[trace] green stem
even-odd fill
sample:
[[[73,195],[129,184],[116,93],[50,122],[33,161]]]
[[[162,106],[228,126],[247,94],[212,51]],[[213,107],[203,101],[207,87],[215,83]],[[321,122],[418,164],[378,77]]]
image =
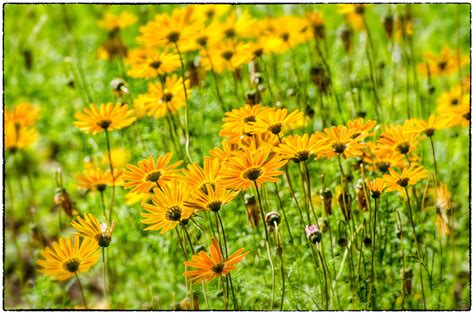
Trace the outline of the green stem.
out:
[[[74,274],[76,278],[79,285],[80,290],[83,302],[84,305],[87,310],[88,308],[87,303],[85,297],[81,283],[79,278],[76,272],[74,272]]]
[[[219,212],[216,212],[221,228],[223,236],[226,259],[230,258],[229,257],[227,243],[226,239],[226,235],[223,223],[220,215]],[[238,310],[238,306],[237,301],[235,295],[234,289],[231,277],[231,276],[230,272],[227,276],[228,276],[230,284],[232,294],[234,305],[234,310]]]
[[[107,129],[105,129],[106,140],[107,148],[109,163],[109,167],[111,172],[112,178],[112,194],[108,221],[111,221],[115,200],[115,180],[114,169],[112,161],[110,144],[109,133]]]
[[[271,302],[270,309],[273,309],[274,300],[275,282],[275,271],[272,259],[270,250],[268,233],[267,228],[265,225],[265,217],[263,211],[263,207],[259,190],[256,181],[254,181],[254,185],[256,189],[257,194],[260,207],[260,211],[265,233],[266,247],[268,258],[270,263],[272,278],[272,289]]]
[[[405,277],[406,272],[405,263],[405,257],[403,247],[403,225],[401,215],[399,211],[397,210],[396,212],[398,221],[400,236],[400,246],[402,262],[402,269],[403,273],[402,280],[402,311],[404,308],[404,304],[406,296]]]
[[[102,247],[102,251],[103,269],[103,279],[104,289],[103,289],[105,301],[106,301],[106,304],[108,304],[107,287],[106,274],[106,256],[105,247]]]
[[[407,198],[407,202],[410,222],[412,227],[413,235],[416,245],[418,257],[419,267],[419,272],[422,289],[422,293],[423,299],[424,308],[426,311],[426,301],[425,296],[423,279],[422,272],[422,259],[420,250],[420,246],[416,235],[415,227],[412,214],[412,210],[410,202],[409,194],[407,189],[406,187],[404,188]]]
[[[188,95],[186,86],[185,81],[185,74],[184,65],[181,53],[178,45],[176,41],[175,43],[175,47],[178,53],[181,65],[182,83],[185,95],[186,104],[185,111],[185,150],[187,158],[189,162],[193,162],[189,152],[190,139],[189,130],[189,106]]]

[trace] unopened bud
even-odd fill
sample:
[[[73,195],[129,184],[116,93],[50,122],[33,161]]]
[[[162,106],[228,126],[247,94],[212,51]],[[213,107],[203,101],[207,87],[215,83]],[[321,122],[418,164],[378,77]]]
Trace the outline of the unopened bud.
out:
[[[344,217],[346,221],[349,221],[351,216],[351,212],[352,196],[349,194],[345,193],[341,193],[338,198],[338,201],[341,209],[343,213]]]
[[[320,192],[320,196],[323,202],[324,208],[325,211],[327,215],[331,215],[332,213],[332,191],[327,188],[326,187],[323,191],[321,188]]]
[[[322,238],[322,234],[317,225],[314,224],[310,226],[306,226],[305,230],[306,232],[307,238],[314,244],[318,243],[320,242]]]
[[[281,217],[279,213],[274,211],[266,214],[265,219],[265,220],[268,226],[273,227],[275,223],[278,225],[279,225],[281,221]]]

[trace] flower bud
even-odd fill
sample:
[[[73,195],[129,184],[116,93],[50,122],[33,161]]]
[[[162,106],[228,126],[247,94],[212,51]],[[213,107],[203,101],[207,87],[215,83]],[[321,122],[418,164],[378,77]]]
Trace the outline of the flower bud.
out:
[[[332,213],[332,192],[327,188],[323,189],[320,190],[320,196],[323,202],[324,208],[325,211],[327,215],[331,215]]]
[[[281,221],[281,217],[279,213],[274,211],[266,214],[265,219],[266,222],[269,227],[273,227],[275,223],[278,225],[279,225]]]
[[[392,38],[394,27],[394,19],[393,15],[389,15],[384,18],[383,23],[384,28],[387,35],[387,37]]]
[[[400,276],[403,281],[405,288],[407,294],[410,295],[411,293],[412,288],[412,284],[413,272],[411,268],[406,268],[405,271],[402,268],[400,271]]]
[[[340,37],[343,42],[344,50],[345,48],[346,54],[348,51],[349,53],[352,48],[352,41],[353,33],[352,29],[348,28],[343,28],[340,33]]]
[[[324,217],[319,217],[318,220],[318,225],[320,226],[321,230],[323,233],[328,231],[329,229],[329,220]]]
[[[367,247],[371,247],[372,242],[370,237],[365,237],[363,240],[364,245]]]
[[[319,64],[311,68],[310,72],[310,76],[313,83],[318,87],[319,91],[325,93],[327,92],[330,85],[330,79],[327,73],[324,68],[321,64]]]
[[[117,97],[122,97],[124,93],[125,94],[129,94],[129,90],[127,86],[127,84],[123,79],[119,78],[115,78],[111,81],[110,85],[114,93]]]
[[[322,234],[317,225],[314,224],[310,226],[306,226],[305,230],[306,232],[307,237],[310,241],[311,243],[315,244],[320,242],[322,238]]]
[[[259,219],[259,206],[257,202],[255,197],[252,195],[248,195],[248,193],[245,197],[246,213],[247,221],[248,225],[249,225],[254,228],[258,225]]]
[[[367,201],[364,189],[362,183],[359,183],[357,186],[357,201],[359,210],[363,211],[367,211],[368,210]]]
[[[338,245],[342,248],[346,247],[347,243],[347,239],[343,237],[342,237],[338,239]]]
[[[351,216],[351,211],[352,197],[350,194],[346,193],[341,193],[338,198],[338,201],[341,209],[343,213],[344,217],[346,221],[349,221]]]

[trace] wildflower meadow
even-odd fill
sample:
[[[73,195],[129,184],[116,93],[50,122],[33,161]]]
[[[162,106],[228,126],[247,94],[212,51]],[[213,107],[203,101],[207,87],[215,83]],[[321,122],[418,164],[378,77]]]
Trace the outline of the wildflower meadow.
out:
[[[4,139],[4,225],[4,309],[204,310],[312,311],[316,310],[467,310],[471,308],[470,236],[471,232],[470,191],[470,4],[127,4],[4,4]]]

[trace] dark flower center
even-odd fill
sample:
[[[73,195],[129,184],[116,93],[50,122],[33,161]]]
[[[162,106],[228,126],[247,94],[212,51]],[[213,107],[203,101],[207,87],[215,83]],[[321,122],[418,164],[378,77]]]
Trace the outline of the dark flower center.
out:
[[[433,136],[435,132],[435,128],[429,128],[425,130],[424,133],[429,137]]]
[[[211,9],[207,11],[206,10],[206,15],[208,19],[210,19],[214,16],[215,12],[215,11]]]
[[[229,60],[232,58],[233,54],[233,52],[231,51],[226,51],[221,54],[221,55],[224,59]]]
[[[244,172],[243,177],[244,178],[249,180],[254,181],[258,179],[262,173],[263,172],[262,169],[255,167],[257,168],[251,168]]]
[[[235,36],[235,30],[231,28],[231,29],[224,30],[226,31],[224,33],[227,38],[231,38]]]
[[[459,104],[459,102],[458,98],[452,98],[451,101],[451,105],[455,106]]]
[[[215,273],[220,274],[222,273],[225,267],[225,264],[221,263],[220,263],[216,265],[215,264],[212,268],[212,271]]]
[[[208,208],[212,211],[214,212],[218,212],[220,209],[222,205],[222,202],[218,200],[214,201],[213,201],[208,204]]]
[[[101,183],[96,185],[96,189],[100,192],[104,191],[106,188],[106,184]]]
[[[252,115],[248,116],[243,119],[243,122],[247,123],[252,122],[256,122],[256,117]]]
[[[107,247],[109,246],[112,239],[110,235],[105,235],[99,234],[101,235],[97,235],[96,240],[97,238],[98,244],[101,247]]]
[[[377,167],[379,170],[380,171],[384,173],[387,172],[390,167],[390,163],[388,162],[379,162],[378,164],[377,162]]]
[[[154,171],[156,172],[152,172],[147,175],[146,180],[146,181],[151,182],[157,182],[161,176],[162,175],[160,171]]]
[[[294,161],[298,163],[298,162],[305,161],[309,158],[310,154],[310,152],[308,151],[300,151],[296,153],[295,158],[293,158]]]
[[[197,43],[202,46],[204,46],[202,47],[206,46],[208,38],[207,36],[201,36],[203,37],[199,37],[197,40]]]
[[[163,96],[163,100],[166,102],[170,102],[173,97],[173,94],[169,93],[165,93]]]
[[[170,42],[174,43],[178,41],[180,37],[180,33],[176,32],[172,32],[168,34],[167,38]]]
[[[397,146],[398,151],[402,154],[406,154],[408,153],[410,149],[410,145],[409,144],[405,142],[406,143],[402,143],[398,145]]]
[[[289,40],[289,33],[283,33],[281,36],[281,37],[285,42]]]
[[[268,128],[269,131],[276,135],[280,133],[282,129],[282,125],[281,123],[277,123],[277,124],[272,125],[269,127]]]
[[[155,61],[151,63],[150,62],[150,67],[154,68],[152,69],[157,69],[161,66],[161,62],[159,61]]]
[[[379,198],[379,197],[381,193],[378,191],[371,191],[371,194],[372,198],[376,199]]]
[[[437,65],[440,70],[444,70],[445,69],[447,65],[447,61],[442,61],[437,64]]]
[[[409,182],[409,178],[401,178],[396,182],[399,186],[404,187],[406,187],[407,186]]]
[[[471,115],[470,117],[470,112],[466,113],[462,116],[468,121],[470,121]]]
[[[333,150],[338,154],[342,154],[345,150],[346,149],[346,145],[342,143],[336,143],[332,145]]]
[[[101,128],[106,129],[110,126],[112,122],[109,120],[102,120],[98,122],[97,125],[99,125]]]
[[[259,48],[254,51],[254,55],[257,57],[260,57],[263,53],[263,49],[261,48]]]
[[[75,258],[73,258],[67,261],[63,264],[64,269],[68,271],[69,272],[74,273],[79,269],[80,263],[79,259]]]
[[[355,13],[359,15],[362,15],[364,13],[365,9],[363,5],[355,5]]]
[[[178,206],[174,206],[170,208],[169,208],[165,215],[166,219],[172,221],[179,221],[181,217],[181,208]]]

